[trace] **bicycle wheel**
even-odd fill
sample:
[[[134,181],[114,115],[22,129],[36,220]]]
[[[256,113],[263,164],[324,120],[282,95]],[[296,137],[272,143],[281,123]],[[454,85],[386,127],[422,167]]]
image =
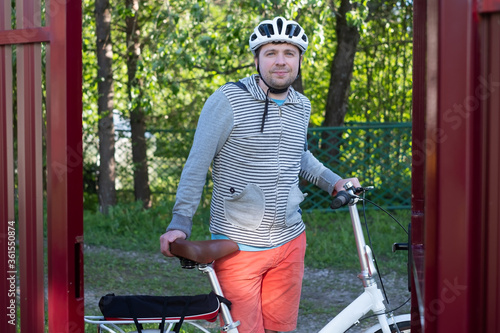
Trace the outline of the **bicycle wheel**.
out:
[[[392,325],[390,325],[391,333],[395,333],[398,332],[398,330],[399,329],[399,332],[404,333],[410,333],[411,331],[411,325],[410,321],[404,321],[400,322],[397,322],[398,329],[397,329],[394,324]],[[376,333],[382,333],[382,329],[380,329],[375,332]]]

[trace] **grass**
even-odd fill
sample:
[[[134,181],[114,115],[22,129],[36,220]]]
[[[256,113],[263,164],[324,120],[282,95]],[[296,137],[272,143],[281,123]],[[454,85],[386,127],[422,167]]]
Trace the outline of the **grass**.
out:
[[[335,212],[311,213],[303,215],[307,228],[308,247],[306,254],[306,266],[317,268],[359,269],[359,262],[349,213],[345,211]],[[392,253],[392,244],[396,242],[407,242],[407,236],[404,230],[386,214],[378,210],[366,210],[366,222],[372,242],[372,250],[380,266],[390,270],[401,272],[406,270],[405,262],[407,254],[402,252]],[[403,226],[407,226],[410,220],[410,211],[394,211],[390,213],[397,218]],[[360,210],[360,216],[364,228],[364,215]],[[366,244],[370,246],[369,239],[365,231]]]
[[[97,304],[100,297],[108,293],[122,294],[191,295],[209,292],[209,282],[201,273],[181,269],[176,258],[164,258],[159,252],[159,237],[164,231],[171,219],[171,204],[159,204],[148,210],[143,210],[140,203],[124,205],[118,205],[110,210],[108,215],[85,210],[84,219],[85,243],[85,268],[86,314],[100,314]],[[305,262],[307,267],[355,271],[360,270],[349,213],[340,211],[338,212],[321,212],[305,213],[303,217],[306,224],[308,243]],[[373,250],[376,254],[381,272],[406,273],[406,253],[392,253],[391,247],[394,242],[407,242],[407,237],[403,230],[386,214],[378,210],[370,210],[365,214],[373,244]],[[191,239],[198,240],[210,238],[207,224],[209,212],[202,209],[195,215]],[[396,211],[392,212],[406,228],[410,219],[410,211]],[[307,299],[301,306],[302,313],[312,313],[316,311],[334,311],[330,309],[315,309],[307,304]],[[95,326],[87,324],[85,332],[95,332]]]
[[[144,210],[139,202],[127,205],[121,205],[111,208],[108,216],[95,212],[85,211],[84,217],[85,225],[85,245],[104,246],[108,248],[151,253],[159,252],[159,237],[165,230],[171,219],[171,204],[158,205],[148,210]],[[303,217],[307,229],[308,247],[306,255],[306,266],[317,268],[338,268],[342,269],[351,268],[358,262],[357,255],[349,213],[345,211],[319,212],[305,213]],[[406,256],[406,253],[392,253],[392,243],[397,242],[407,242],[407,237],[403,229],[385,213],[379,210],[366,210],[366,222],[369,228],[374,253],[379,261],[383,262],[390,270],[397,270]],[[196,240],[209,239],[208,222],[209,211],[201,210],[195,215],[191,239]],[[405,210],[391,212],[406,229],[410,219],[410,210]],[[360,216],[363,221],[364,215],[360,210]],[[368,237],[365,238],[369,246]]]
[[[155,252],[159,251],[159,236],[163,234],[171,219],[172,204],[160,204],[155,206],[148,210],[144,210],[140,202],[129,204],[121,204],[110,208],[108,215],[104,215],[99,212],[84,210],[84,221],[85,243],[88,245],[97,245],[117,249],[151,252]],[[208,224],[208,212],[204,210],[200,210],[195,216],[191,239],[201,240],[202,239],[209,239]]]

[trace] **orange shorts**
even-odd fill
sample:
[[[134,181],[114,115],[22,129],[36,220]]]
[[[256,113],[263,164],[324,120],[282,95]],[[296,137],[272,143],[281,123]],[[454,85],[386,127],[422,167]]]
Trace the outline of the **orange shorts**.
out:
[[[231,311],[233,320],[242,322],[238,328],[240,333],[263,333],[265,329],[280,331],[290,331],[296,329],[304,268],[304,259],[306,244],[305,231],[299,237],[277,248],[256,252],[240,251],[218,260],[213,264],[225,297],[232,302]]]

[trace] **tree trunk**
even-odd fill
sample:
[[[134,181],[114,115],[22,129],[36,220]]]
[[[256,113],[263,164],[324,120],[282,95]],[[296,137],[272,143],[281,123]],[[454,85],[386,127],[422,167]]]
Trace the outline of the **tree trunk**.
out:
[[[360,37],[357,26],[350,26],[346,19],[346,14],[352,9],[352,5],[349,0],[342,0],[336,18],[337,49],[331,67],[331,75],[325,113],[325,126],[342,126],[344,123],[344,118],[346,114],[350,89],[350,85],[356,52],[356,50]]]
[[[98,71],[98,109],[99,119],[98,124],[99,146],[100,161],[99,170],[99,198],[101,210],[103,213],[107,214],[109,207],[116,205],[115,174],[115,134],[113,120],[114,94],[112,64],[112,59],[113,55],[111,37],[110,33],[111,15],[109,7],[109,0],[96,0],[96,40]]]
[[[149,184],[147,153],[147,144],[145,136],[145,115],[142,107],[143,89],[143,83],[141,79],[137,77],[137,64],[141,54],[141,46],[140,37],[141,33],[138,19],[139,11],[139,0],[126,0],[127,8],[131,9],[131,13],[126,18],[127,65],[128,81],[127,85],[129,100],[131,101],[130,120],[132,138],[132,156],[134,167],[134,192],[136,200],[141,200],[145,208],[151,207],[151,194]]]
[[[332,62],[329,88],[326,105],[324,126],[329,127],[344,126],[344,118],[347,112],[350,88],[356,50],[360,37],[357,26],[348,24],[346,17],[347,13],[353,9],[350,0],[341,0],[341,4],[336,15],[336,24],[337,48]],[[325,131],[324,134],[329,136],[323,138],[321,149],[331,156],[338,156],[340,148],[339,144],[342,135],[342,131]]]

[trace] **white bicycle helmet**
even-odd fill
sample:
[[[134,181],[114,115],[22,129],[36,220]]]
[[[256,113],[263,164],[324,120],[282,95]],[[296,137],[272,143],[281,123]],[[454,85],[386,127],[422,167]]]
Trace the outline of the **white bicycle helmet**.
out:
[[[254,30],[249,39],[249,45],[252,52],[255,55],[256,50],[262,45],[273,42],[283,42],[290,43],[297,46],[301,51],[301,55],[307,50],[308,44],[308,39],[301,26],[294,21],[286,19],[282,17],[277,17],[272,20],[266,20],[261,22]]]

